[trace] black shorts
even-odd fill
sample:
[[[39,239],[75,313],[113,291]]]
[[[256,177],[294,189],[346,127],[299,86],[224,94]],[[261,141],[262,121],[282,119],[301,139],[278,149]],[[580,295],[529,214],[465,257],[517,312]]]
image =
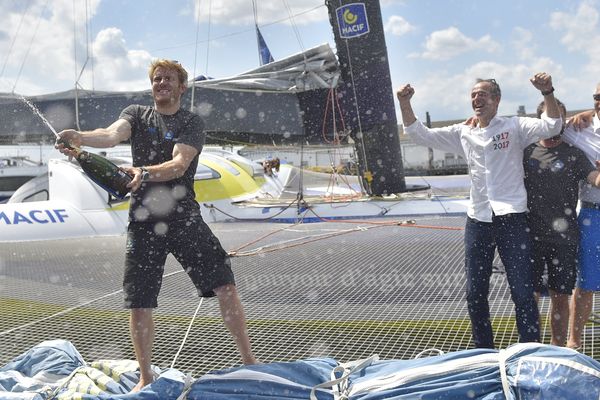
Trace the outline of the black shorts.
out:
[[[234,278],[229,257],[206,223],[199,216],[188,219],[156,224],[152,223],[130,222],[128,227],[124,276],[123,283],[125,308],[154,308],[158,306],[157,299],[160,291],[166,258],[169,253],[173,255],[190,277],[200,296],[207,297],[215,296],[214,289],[227,284],[235,284]]]
[[[544,287],[543,276],[546,268],[548,273],[547,287],[557,293],[566,294],[571,294],[575,284],[577,269],[577,265],[578,245],[570,243],[561,244],[548,242],[543,242],[532,240],[532,252],[535,289],[538,293],[543,292]]]

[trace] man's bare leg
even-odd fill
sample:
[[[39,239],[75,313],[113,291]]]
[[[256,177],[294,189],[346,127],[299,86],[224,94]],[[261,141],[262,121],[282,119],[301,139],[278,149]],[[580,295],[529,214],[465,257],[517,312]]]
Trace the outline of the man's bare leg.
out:
[[[585,324],[588,320],[591,314],[594,292],[585,290],[580,288],[575,288],[572,298],[571,305],[570,330],[569,337],[567,343],[567,347],[578,349],[582,346],[582,336]]]
[[[138,392],[145,386],[153,382],[154,378],[151,366],[152,352],[155,333],[153,318],[153,308],[138,308],[136,309],[131,309],[130,318],[130,328],[131,336],[137,360],[139,364],[140,372],[140,380],[137,385],[133,388],[131,392]]]
[[[551,300],[550,311],[549,309],[551,332],[551,344],[557,346],[565,346],[567,340],[567,336],[569,323],[569,294],[558,293],[552,290],[549,290]]]
[[[235,284],[229,284],[213,289],[219,301],[221,313],[224,323],[232,335],[240,353],[243,363],[247,365],[257,363],[252,351],[247,329],[245,314]]]

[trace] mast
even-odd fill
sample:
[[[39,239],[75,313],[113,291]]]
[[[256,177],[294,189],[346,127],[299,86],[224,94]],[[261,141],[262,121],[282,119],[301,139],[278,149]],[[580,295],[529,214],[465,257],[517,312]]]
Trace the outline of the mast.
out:
[[[350,115],[352,134],[356,144],[361,168],[370,182],[371,194],[376,195],[399,193],[407,190],[404,176],[397,120],[396,116],[379,0],[326,0],[331,24],[333,28],[343,83],[339,88],[346,113]]]
[[[432,173],[433,171],[434,153],[433,149],[434,148],[428,147],[428,173]],[[429,129],[430,128],[432,127],[431,122],[431,120],[429,112],[427,110],[426,115],[426,125]]]

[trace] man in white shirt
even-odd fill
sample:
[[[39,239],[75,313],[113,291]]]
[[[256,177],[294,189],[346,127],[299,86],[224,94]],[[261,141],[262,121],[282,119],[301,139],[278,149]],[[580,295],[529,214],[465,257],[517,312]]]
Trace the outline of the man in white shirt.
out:
[[[581,339],[585,324],[589,318],[592,310],[593,296],[595,291],[600,291],[600,228],[600,189],[583,182],[580,186],[579,197],[581,204],[578,220],[580,232],[577,284],[572,297],[569,323],[570,329],[567,346],[573,348],[580,348],[582,344]],[[568,125],[562,137],[565,141],[581,149],[592,163],[597,165],[600,158],[600,82],[593,95],[594,103],[594,111],[591,125],[579,131]]]
[[[518,117],[498,117],[497,113],[501,95],[500,86],[492,79],[478,79],[471,91],[471,102],[477,121],[476,126],[458,124],[440,128],[430,129],[417,120],[410,102],[415,90],[408,84],[403,86],[397,92],[405,132],[418,144],[462,155],[467,160],[471,182],[470,201],[465,231],[465,256],[467,304],[472,327],[474,346],[480,348],[494,348],[494,338],[491,324],[488,298],[493,259],[497,248],[505,268],[512,299],[515,305],[516,322],[520,342],[540,341],[539,314],[535,299],[530,253],[530,244],[526,217],[527,205],[527,196],[523,181],[524,173],[522,162],[524,148],[530,144],[559,134],[562,127],[559,109],[554,97],[551,76],[545,73],[538,73],[530,80],[534,87],[541,91],[547,105],[547,116],[542,119]]]

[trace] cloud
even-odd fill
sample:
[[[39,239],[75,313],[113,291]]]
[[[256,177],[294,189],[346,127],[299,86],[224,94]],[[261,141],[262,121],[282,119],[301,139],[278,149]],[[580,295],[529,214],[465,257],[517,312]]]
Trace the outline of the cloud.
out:
[[[396,15],[392,15],[384,25],[384,30],[396,36],[401,36],[416,29],[413,25],[412,25],[401,16]]]
[[[536,47],[533,40],[534,36],[532,32],[526,29],[519,27],[515,27],[512,32],[511,36],[511,40],[515,50],[520,60],[531,60],[535,57],[535,53]]]
[[[530,63],[502,64],[486,61],[479,62],[469,66],[457,74],[440,73],[428,74],[412,84],[415,88],[415,95],[413,99],[413,109],[422,117],[428,110],[433,120],[438,121],[451,118],[455,119],[466,118],[473,114],[469,94],[477,78],[487,79],[494,78],[499,84],[502,91],[502,98],[499,108],[498,115],[515,115],[520,105],[525,105],[528,112],[532,112],[543,97],[528,80],[537,72],[542,71],[552,72],[553,80],[560,85],[563,80],[564,74],[562,67],[550,59],[541,57]],[[562,100],[563,94],[558,93]]]
[[[579,67],[558,83],[561,90],[557,91],[557,95],[566,105],[568,110],[575,108],[579,109],[592,106],[590,94],[599,80],[600,48],[594,44],[600,40],[599,23],[600,15],[596,6],[596,1],[583,0],[573,13],[563,12],[553,12],[550,17],[549,25],[554,30],[562,34],[561,43],[565,45],[567,52],[578,53],[588,59],[578,63]],[[576,57],[574,54],[568,57]]]
[[[404,0],[380,0],[380,5],[383,7],[385,7],[397,4],[402,5],[406,4],[406,1]]]
[[[59,77],[61,72],[66,70],[68,63],[64,61],[66,55],[57,46],[53,46],[56,39],[66,33],[61,28],[60,24],[53,24],[54,13],[42,18],[44,7],[41,1],[34,1],[27,7],[9,9],[0,13],[0,24],[9,34],[0,41],[0,54],[2,54],[2,62],[6,61],[6,68],[3,75],[8,86],[3,86],[0,91],[9,91],[15,89],[18,93],[24,87],[35,85],[21,77],[29,75],[29,66],[35,66],[38,72],[32,75],[38,77],[53,67],[49,67],[49,60],[58,65],[56,77]],[[60,9],[65,3],[57,2],[56,8]],[[46,46],[50,49],[50,56],[44,51]],[[39,57],[40,53],[45,53],[46,57]],[[72,50],[69,59],[73,59]],[[19,73],[21,66],[23,66],[23,70]],[[72,67],[68,70],[73,71]]]
[[[125,57],[127,54],[126,44],[121,30],[113,27],[102,30],[98,33],[94,43],[94,52],[97,58],[118,58]]]
[[[500,49],[500,45],[496,42],[488,35],[483,36],[476,40],[466,36],[455,27],[450,27],[444,30],[436,31],[427,37],[425,45],[425,51],[418,56],[426,59],[439,60],[447,60],[467,52],[477,50],[483,50],[492,53]],[[413,57],[416,55],[410,55]]]
[[[13,91],[27,95],[59,91],[74,87],[78,76],[80,86],[86,89],[113,90],[142,90],[150,87],[146,75],[148,66],[152,58],[148,51],[129,48],[121,30],[113,27],[106,27],[99,32],[88,46],[85,33],[86,17],[93,18],[96,13],[99,0],[89,1],[87,11],[82,2],[76,4],[75,9],[72,0],[54,0],[49,3],[44,0],[33,0],[28,8],[22,7],[0,14],[0,25],[5,32],[9,32],[10,40],[0,35],[0,55],[8,55],[12,37],[16,35],[14,45],[7,60],[5,71],[0,82],[0,91]],[[79,78],[84,63],[86,67]],[[77,54],[77,65],[74,61]],[[76,32],[74,36],[74,24]]]
[[[128,49],[127,44],[120,29],[112,27],[104,29],[98,33],[93,43],[94,55],[94,81],[96,89],[125,90],[142,90],[151,87],[146,76],[148,66],[153,58],[150,53],[144,50]],[[85,76],[90,79],[91,71],[88,71]]]
[[[257,3],[257,17],[259,25],[276,21],[282,20],[282,23],[291,24],[290,15],[294,16],[293,22],[298,25],[303,25],[318,21],[322,21],[327,19],[327,13],[323,11],[324,4],[322,0],[294,0],[285,2],[289,8],[282,6],[285,4],[280,0],[262,0]],[[194,15],[198,15],[198,5],[200,8],[199,13],[201,21],[207,21],[210,15],[211,23],[217,24],[234,25],[243,25],[254,24],[254,14],[251,1],[246,0],[222,0],[218,1],[212,1],[210,11],[207,2],[195,2],[193,11]],[[182,12],[193,12],[187,9]]]
[[[590,40],[597,37],[597,29],[599,14],[592,1],[583,1],[578,7],[575,16],[564,12],[555,12],[550,15],[550,25],[552,29],[565,32],[560,42],[566,45],[569,51],[580,51],[587,52],[590,47]]]
[[[8,56],[4,76],[5,80],[9,82],[10,90],[25,94],[32,93],[39,94],[43,87],[47,92],[48,86],[63,81],[70,81],[72,87],[77,73],[74,62],[73,35],[74,17],[78,28],[85,24],[86,10],[81,4],[74,9],[74,3],[70,0],[54,0],[50,2],[42,0],[32,0],[28,7],[18,7],[11,10],[4,10],[0,15],[0,24],[6,32],[9,32],[10,40],[0,38],[0,54]],[[84,35],[80,35],[77,39],[77,52],[79,56],[86,54]],[[90,1],[86,16],[92,18],[95,14],[98,1]],[[10,47],[14,39],[14,47]],[[3,86],[0,91],[7,89]]]

